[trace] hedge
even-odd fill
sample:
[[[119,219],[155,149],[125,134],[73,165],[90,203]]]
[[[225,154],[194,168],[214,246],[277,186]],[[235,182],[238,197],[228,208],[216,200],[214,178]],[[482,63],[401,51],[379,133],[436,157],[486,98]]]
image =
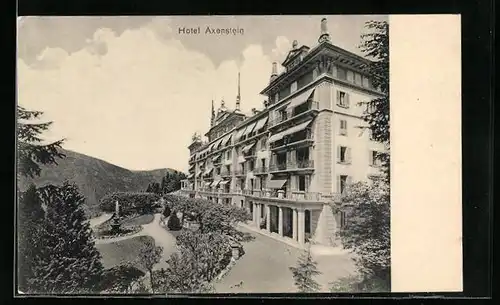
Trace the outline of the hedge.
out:
[[[116,192],[105,196],[100,200],[99,205],[102,211],[111,213],[115,212],[115,206],[117,200],[119,202],[120,212],[125,214],[138,211],[142,213],[151,213],[152,211],[160,206],[159,199],[160,201],[160,195],[152,193],[136,192]]]

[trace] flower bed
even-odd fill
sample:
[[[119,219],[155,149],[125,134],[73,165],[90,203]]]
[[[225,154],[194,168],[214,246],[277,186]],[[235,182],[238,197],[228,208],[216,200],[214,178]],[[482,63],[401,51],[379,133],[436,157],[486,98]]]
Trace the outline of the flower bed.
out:
[[[133,235],[140,232],[142,230],[142,226],[130,226],[132,227],[128,227],[120,228],[120,230],[118,233],[114,232],[110,227],[110,229],[106,229],[96,232],[95,236],[100,239],[108,239],[112,238],[128,236]]]

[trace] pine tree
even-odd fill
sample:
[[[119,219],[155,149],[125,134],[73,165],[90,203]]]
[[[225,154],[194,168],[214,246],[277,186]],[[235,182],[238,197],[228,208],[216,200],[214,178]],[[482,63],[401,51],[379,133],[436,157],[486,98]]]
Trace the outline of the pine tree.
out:
[[[18,267],[19,291],[27,292],[30,290],[28,282],[34,276],[32,271],[33,267],[33,261],[36,254],[39,250],[39,243],[38,232],[45,213],[42,207],[41,201],[39,200],[36,187],[32,184],[31,184],[25,193],[19,198],[18,221],[19,224],[17,237],[18,239]]]
[[[390,138],[390,119],[389,96],[389,28],[387,21],[368,21],[364,27],[369,31],[361,36],[362,42],[360,46],[361,51],[368,57],[374,61],[365,67],[366,71],[372,75],[372,84],[374,88],[379,88],[383,96],[364,103],[368,110],[363,117],[364,121],[368,123],[372,138],[376,141],[386,144],[389,150]],[[384,170],[388,180],[390,177],[390,155],[387,151],[379,156],[384,166]]]
[[[46,217],[40,233],[40,253],[36,256],[33,271],[35,277],[30,281],[35,293],[83,293],[96,292],[103,268],[99,254],[92,239],[90,226],[85,217],[83,207],[84,198],[79,192],[75,185],[65,182],[62,187],[50,185],[39,189],[39,195],[43,205],[46,206]]]
[[[20,106],[17,106],[17,116],[18,120],[17,129],[18,145],[17,143],[18,153],[18,175],[32,178],[40,175],[41,170],[39,164],[57,164],[57,158],[62,158],[66,156],[59,151],[64,141],[64,139],[56,141],[52,143],[44,145],[42,143],[41,133],[49,128],[52,122],[38,123],[30,123],[29,121],[40,117],[44,113],[39,111],[29,111]]]
[[[160,261],[163,250],[163,247],[155,246],[154,242],[147,242],[140,251],[139,258],[139,263],[148,271],[150,279],[150,283],[152,292],[154,293],[156,288],[153,270],[154,265],[156,265]]]
[[[301,292],[316,292],[320,290],[320,285],[315,281],[313,277],[317,275],[321,274],[321,272],[317,270],[317,264],[312,258],[311,254],[310,249],[308,249],[302,253],[298,260],[297,267],[289,267],[293,275],[297,289]]]

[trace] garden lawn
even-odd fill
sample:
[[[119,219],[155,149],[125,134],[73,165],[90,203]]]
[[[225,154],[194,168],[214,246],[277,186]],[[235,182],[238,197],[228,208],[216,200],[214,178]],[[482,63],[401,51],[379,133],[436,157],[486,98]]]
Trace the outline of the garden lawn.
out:
[[[144,214],[146,215],[141,215],[125,221],[122,225],[126,227],[130,226],[134,226],[145,225],[151,223],[154,219],[154,215],[152,214]]]
[[[143,267],[138,264],[137,260],[141,249],[144,244],[149,241],[154,243],[154,239],[149,236],[140,236],[120,241],[107,244],[97,244],[96,247],[100,253],[102,257],[101,261],[103,265],[106,269],[114,267],[128,262],[133,265],[141,271],[146,272]]]

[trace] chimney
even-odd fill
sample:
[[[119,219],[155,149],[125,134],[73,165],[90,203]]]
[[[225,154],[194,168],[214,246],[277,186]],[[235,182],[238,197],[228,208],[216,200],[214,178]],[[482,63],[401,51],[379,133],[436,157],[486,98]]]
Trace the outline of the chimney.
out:
[[[327,26],[327,19],[325,18],[324,17],[321,21],[321,32],[320,36],[318,40],[319,43],[328,42],[330,41],[330,37]]]
[[[215,113],[214,104],[214,100],[212,100],[211,113],[211,128],[214,125],[215,121]]]
[[[237,93],[236,102],[236,106],[235,110],[240,110],[240,97],[241,99],[240,92],[240,72],[238,72],[238,84]]]
[[[272,64],[272,71],[270,79],[270,83],[271,82],[275,79],[276,79],[278,75],[277,70],[277,64],[278,63],[274,62]]]
[[[295,50],[298,48],[298,41],[296,40],[294,40],[292,44],[292,49]]]

